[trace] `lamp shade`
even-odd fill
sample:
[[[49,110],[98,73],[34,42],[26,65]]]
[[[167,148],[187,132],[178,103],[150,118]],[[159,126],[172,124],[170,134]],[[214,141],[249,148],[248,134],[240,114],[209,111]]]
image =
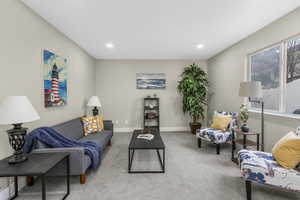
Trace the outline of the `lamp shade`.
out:
[[[96,96],[92,96],[89,100],[87,106],[90,107],[101,107],[101,104],[99,98]]]
[[[241,82],[240,85],[239,92],[239,96],[243,97],[260,98],[263,96],[262,93],[262,89],[261,82],[255,81],[251,82]]]
[[[5,125],[12,124],[16,124],[30,122],[40,119],[39,115],[38,114],[26,96],[9,96],[5,98],[4,98],[2,102],[0,104],[0,124],[7,124]]]

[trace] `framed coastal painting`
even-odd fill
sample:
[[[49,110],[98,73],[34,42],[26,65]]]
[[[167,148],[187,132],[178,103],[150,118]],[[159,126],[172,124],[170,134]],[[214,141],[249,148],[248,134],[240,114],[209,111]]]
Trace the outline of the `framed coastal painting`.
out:
[[[43,50],[43,56],[44,78],[44,95],[45,107],[54,107],[63,106],[67,104],[67,59],[60,56],[52,52],[47,50]]]
[[[137,89],[165,89],[166,87],[166,77],[165,73],[137,73],[136,76],[136,84]]]

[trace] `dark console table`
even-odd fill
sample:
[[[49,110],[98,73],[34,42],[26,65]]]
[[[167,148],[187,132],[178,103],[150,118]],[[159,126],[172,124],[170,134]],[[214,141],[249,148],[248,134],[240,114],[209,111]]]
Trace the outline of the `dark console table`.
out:
[[[42,190],[42,200],[46,200],[46,187],[45,178],[48,172],[60,163],[64,161],[66,162],[66,167],[67,191],[63,198],[64,200],[69,195],[70,191],[70,172],[69,157],[69,153],[33,153],[28,155],[28,160],[22,163],[12,165],[7,163],[10,157],[0,160],[0,177],[14,177],[14,196],[10,199],[15,199],[18,195],[18,176],[37,176],[41,178]]]
[[[128,149],[128,173],[164,173],[165,171],[165,146],[158,130],[157,129],[155,134],[154,132],[154,139],[150,140],[136,138],[139,134],[143,134],[143,130],[134,130]],[[133,170],[131,169],[134,156],[135,150],[156,150],[158,156],[159,162],[161,166],[161,170],[157,171],[151,171],[153,170],[147,171],[143,171]],[[161,158],[160,151],[161,149],[163,152],[163,158]]]

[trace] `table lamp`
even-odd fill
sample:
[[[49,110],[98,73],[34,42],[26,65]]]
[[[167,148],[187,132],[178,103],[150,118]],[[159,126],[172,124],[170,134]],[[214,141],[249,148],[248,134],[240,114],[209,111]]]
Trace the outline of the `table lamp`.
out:
[[[14,154],[9,160],[9,164],[13,164],[20,163],[28,159],[23,153],[23,148],[25,143],[25,139],[27,131],[27,128],[22,127],[23,123],[31,122],[40,119],[40,118],[36,111],[26,96],[7,96],[0,104],[0,124],[5,125],[13,125],[13,128],[7,131],[9,139],[9,143],[14,150]]]
[[[241,82],[240,85],[239,92],[239,96],[243,97],[247,97],[249,98],[249,102],[260,104],[261,104],[261,132],[262,142],[262,146],[261,150],[264,151],[264,105],[262,87],[261,82],[257,81],[254,81],[250,82]]]
[[[89,100],[87,106],[90,107],[94,107],[93,111],[92,109],[93,113],[93,116],[97,116],[99,113],[98,107],[101,107],[101,104],[99,98],[96,96],[92,96]]]

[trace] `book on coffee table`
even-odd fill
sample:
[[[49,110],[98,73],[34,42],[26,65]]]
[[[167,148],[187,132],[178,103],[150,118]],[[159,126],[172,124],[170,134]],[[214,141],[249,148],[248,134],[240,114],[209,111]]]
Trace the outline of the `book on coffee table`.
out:
[[[136,137],[139,139],[142,139],[151,140],[155,137],[154,136],[153,134],[140,134]]]

